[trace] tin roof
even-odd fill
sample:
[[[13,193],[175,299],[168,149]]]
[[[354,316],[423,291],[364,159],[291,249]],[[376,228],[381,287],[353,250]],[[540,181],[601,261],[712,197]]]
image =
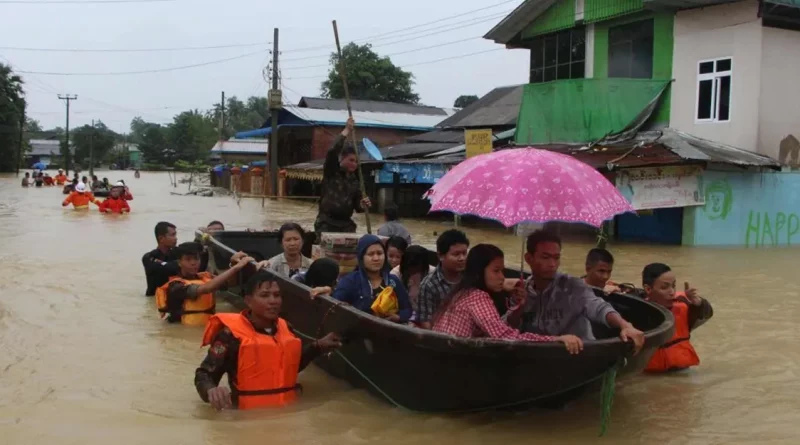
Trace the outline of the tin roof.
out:
[[[394,128],[425,131],[433,129],[436,125],[448,116],[447,114],[418,114],[369,111],[354,111],[353,116],[358,126],[363,127]],[[344,126],[348,118],[347,110],[306,108],[290,105],[286,105],[284,110],[304,121],[320,125]]]
[[[31,139],[30,139],[29,143],[32,149],[26,154],[30,156],[43,156],[60,155],[60,148],[61,140]]]
[[[507,44],[535,19],[549,8],[556,3],[556,0],[526,0],[516,8],[487,33],[483,38],[502,44]]]
[[[351,100],[351,104],[353,111],[395,113],[447,116],[451,115],[457,110],[452,108],[442,108],[430,106],[367,100]],[[298,107],[307,108],[333,110],[347,110],[346,101],[343,99],[334,99],[307,97],[302,97],[298,103]]]
[[[523,85],[515,85],[496,88],[485,95],[478,100],[438,124],[438,128],[454,128],[503,127],[516,125],[522,101],[523,91]]]
[[[254,139],[244,140],[232,139],[225,141],[218,141],[211,150],[211,154],[259,154],[266,155],[268,152],[269,142],[265,139]]]

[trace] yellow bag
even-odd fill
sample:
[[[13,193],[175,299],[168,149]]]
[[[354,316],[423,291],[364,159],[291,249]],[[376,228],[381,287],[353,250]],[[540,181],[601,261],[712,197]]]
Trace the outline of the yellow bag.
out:
[[[380,317],[397,314],[399,309],[398,299],[393,287],[387,285],[375,299],[371,307],[372,312],[376,315]]]

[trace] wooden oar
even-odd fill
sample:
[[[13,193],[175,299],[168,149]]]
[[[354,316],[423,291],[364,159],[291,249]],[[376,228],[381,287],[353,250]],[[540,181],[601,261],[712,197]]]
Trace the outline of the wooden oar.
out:
[[[344,90],[347,109],[349,117],[353,119],[349,90],[346,73],[346,65],[342,54],[336,19],[332,21],[339,61],[339,73],[343,83]],[[363,175],[361,168],[359,152],[355,129],[354,127],[350,132],[357,162],[357,168],[361,194],[362,194],[362,199],[366,199],[367,197]],[[371,234],[371,225],[369,213],[369,209],[367,207],[364,212],[368,234]]]

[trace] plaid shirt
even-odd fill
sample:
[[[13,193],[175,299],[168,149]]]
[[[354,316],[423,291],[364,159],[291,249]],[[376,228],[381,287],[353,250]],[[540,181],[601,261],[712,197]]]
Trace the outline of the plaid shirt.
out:
[[[434,314],[440,306],[442,301],[448,294],[455,283],[451,283],[446,280],[440,266],[438,266],[434,273],[429,273],[422,281],[420,285],[416,311],[418,322],[430,322]]]
[[[521,333],[501,320],[490,295],[480,289],[471,289],[459,297],[436,322],[433,327],[434,331],[445,333],[460,337],[485,337],[512,340],[523,340],[539,342],[555,341],[555,337],[528,333]]]

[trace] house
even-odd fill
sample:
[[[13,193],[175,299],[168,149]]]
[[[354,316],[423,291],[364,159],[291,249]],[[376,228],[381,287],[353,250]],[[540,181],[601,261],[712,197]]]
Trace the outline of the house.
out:
[[[138,169],[142,168],[143,161],[142,154],[137,144],[128,144],[128,164],[130,168]]]
[[[218,141],[210,151],[210,160],[234,164],[246,164],[256,161],[263,161],[267,160],[269,149],[269,141],[264,139],[238,139],[234,138],[226,141]]]
[[[25,166],[29,167],[36,163],[41,162],[50,168],[50,165],[58,166],[63,168],[62,156],[60,151],[61,141],[57,139],[30,139],[28,142],[30,146],[30,150],[25,155]]]
[[[529,51],[530,61],[515,137],[515,143],[565,151],[603,170],[629,198],[639,213],[616,218],[613,229],[618,238],[692,245],[783,245],[800,242],[800,201],[796,199],[800,175],[777,169],[796,166],[800,148],[797,137],[800,106],[800,91],[793,82],[800,60],[800,0],[526,0],[484,36],[511,49]]]

